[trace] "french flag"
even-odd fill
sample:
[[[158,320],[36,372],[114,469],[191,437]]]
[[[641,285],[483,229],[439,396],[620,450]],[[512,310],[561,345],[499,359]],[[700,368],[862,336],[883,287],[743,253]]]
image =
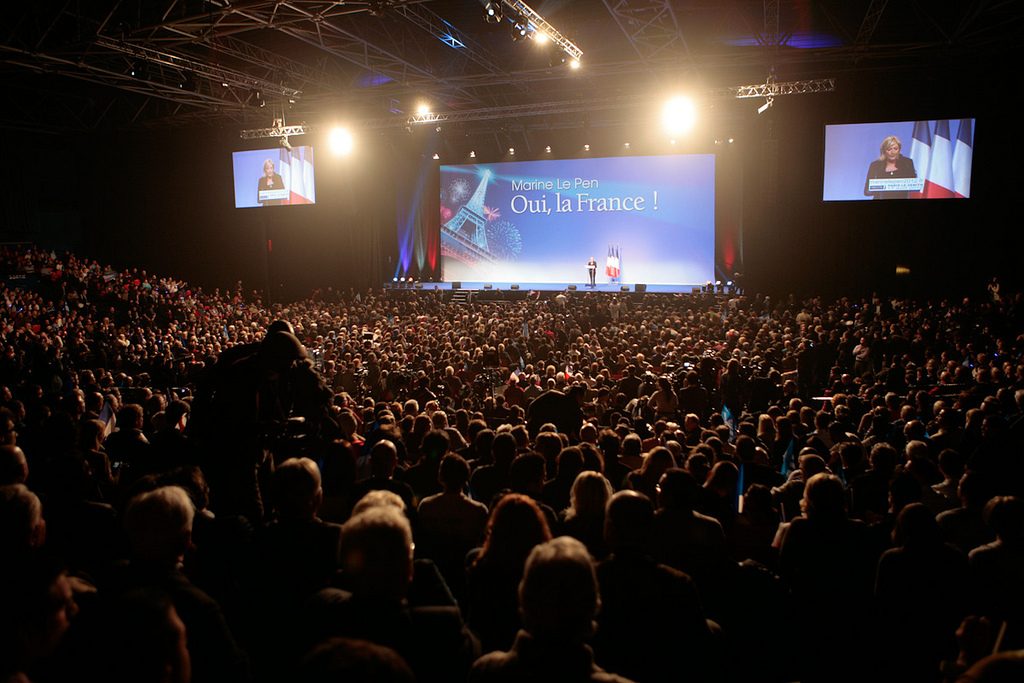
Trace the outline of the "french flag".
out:
[[[914,125],[910,153],[918,177],[926,178],[928,173],[932,149],[932,141],[928,121],[916,121]],[[922,198],[926,195],[922,192],[909,192],[909,198]]]
[[[930,162],[923,195],[928,198],[955,198],[952,157],[952,147],[948,120],[940,120],[936,122]]]
[[[313,179],[313,165],[312,148],[305,146],[299,146],[291,150],[281,149],[281,174],[285,185],[291,193],[287,204],[315,204],[315,191]]]
[[[959,128],[956,141],[953,148],[952,160],[953,180],[953,189],[957,198],[968,198],[970,194],[970,186],[972,162],[972,119],[961,119],[959,123]]]

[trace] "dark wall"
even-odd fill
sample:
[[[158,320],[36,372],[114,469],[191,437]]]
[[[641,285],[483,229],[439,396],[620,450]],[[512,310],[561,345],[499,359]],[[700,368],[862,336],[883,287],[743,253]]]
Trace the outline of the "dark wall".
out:
[[[719,187],[739,188],[719,198],[719,215],[742,225],[742,236],[731,245],[752,289],[774,292],[860,293],[875,290],[919,294],[978,291],[992,274],[1015,282],[1022,243],[1017,225],[1016,113],[997,88],[980,85],[998,78],[948,66],[923,74],[887,72],[839,76],[836,93],[780,97],[765,115],[756,115],[757,101],[749,100],[717,106],[717,130],[738,140],[719,165]],[[10,145],[17,162],[2,165],[0,183],[9,190],[0,204],[0,231],[5,240],[24,239],[60,248],[70,248],[116,265],[133,265],[183,277],[207,287],[232,285],[241,278],[249,288],[270,287],[275,301],[302,296],[319,287],[366,287],[392,278],[397,258],[396,219],[409,222],[410,202],[427,150],[423,142],[400,132],[376,133],[360,140],[357,157],[337,161],[317,141],[317,206],[234,210],[230,152],[245,147],[236,127],[60,137],[19,134]],[[824,129],[826,123],[976,117],[972,194],[970,201],[821,202]],[[597,153],[628,140],[629,128],[586,131]],[[572,130],[534,133],[533,149],[572,137]],[[709,151],[709,147],[689,142],[685,151]],[[910,276],[896,276],[896,265],[910,267]],[[274,249],[267,259],[266,238]]]
[[[979,87],[978,74],[938,67],[933,74],[879,74],[840,78],[834,94],[793,96],[776,99],[774,108],[750,122],[745,172],[746,185],[745,242],[750,285],[766,291],[785,292],[861,293],[876,290],[917,295],[983,291],[983,284],[994,275],[1016,281],[1021,249],[1020,231],[1016,229],[1017,182],[1013,146],[1016,115],[995,89]],[[971,200],[821,202],[825,123],[935,119],[976,118]],[[910,275],[896,276],[896,265],[910,268]]]

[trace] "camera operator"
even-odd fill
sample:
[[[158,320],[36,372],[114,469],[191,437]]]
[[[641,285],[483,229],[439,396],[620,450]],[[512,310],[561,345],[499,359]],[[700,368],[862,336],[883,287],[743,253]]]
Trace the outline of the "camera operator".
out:
[[[263,504],[259,481],[261,468],[272,469],[271,453],[278,441],[289,433],[289,419],[301,417],[305,433],[316,434],[326,427],[331,432],[328,411],[331,394],[313,367],[304,347],[293,333],[279,329],[267,333],[262,342],[223,354],[203,382],[193,409],[193,433],[204,454],[203,458],[211,489],[211,508],[245,516],[257,524],[263,517]]]

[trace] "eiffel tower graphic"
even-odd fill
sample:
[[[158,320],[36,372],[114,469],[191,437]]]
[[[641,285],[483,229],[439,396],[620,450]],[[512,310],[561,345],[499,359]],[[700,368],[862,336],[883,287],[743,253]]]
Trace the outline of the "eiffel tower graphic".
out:
[[[492,173],[489,169],[485,169],[482,174],[481,181],[468,202],[459,209],[455,216],[441,226],[442,256],[449,256],[466,263],[473,264],[480,262],[494,263],[498,260],[489,250],[486,232],[486,220],[484,216],[484,203],[488,182]]]

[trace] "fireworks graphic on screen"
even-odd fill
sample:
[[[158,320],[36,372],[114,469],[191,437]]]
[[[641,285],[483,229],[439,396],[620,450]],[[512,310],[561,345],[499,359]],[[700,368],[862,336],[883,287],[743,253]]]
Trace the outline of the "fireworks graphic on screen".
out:
[[[500,209],[496,208],[492,208],[484,205],[484,214],[485,218],[489,221],[494,221],[501,217]]]
[[[464,178],[456,178],[449,183],[448,194],[448,199],[454,204],[462,204],[468,199],[472,191],[472,187],[469,181]]]
[[[491,252],[497,257],[507,260],[515,260],[522,250],[522,241],[520,232],[515,225],[505,220],[496,220],[488,222],[486,227],[488,244]]]

